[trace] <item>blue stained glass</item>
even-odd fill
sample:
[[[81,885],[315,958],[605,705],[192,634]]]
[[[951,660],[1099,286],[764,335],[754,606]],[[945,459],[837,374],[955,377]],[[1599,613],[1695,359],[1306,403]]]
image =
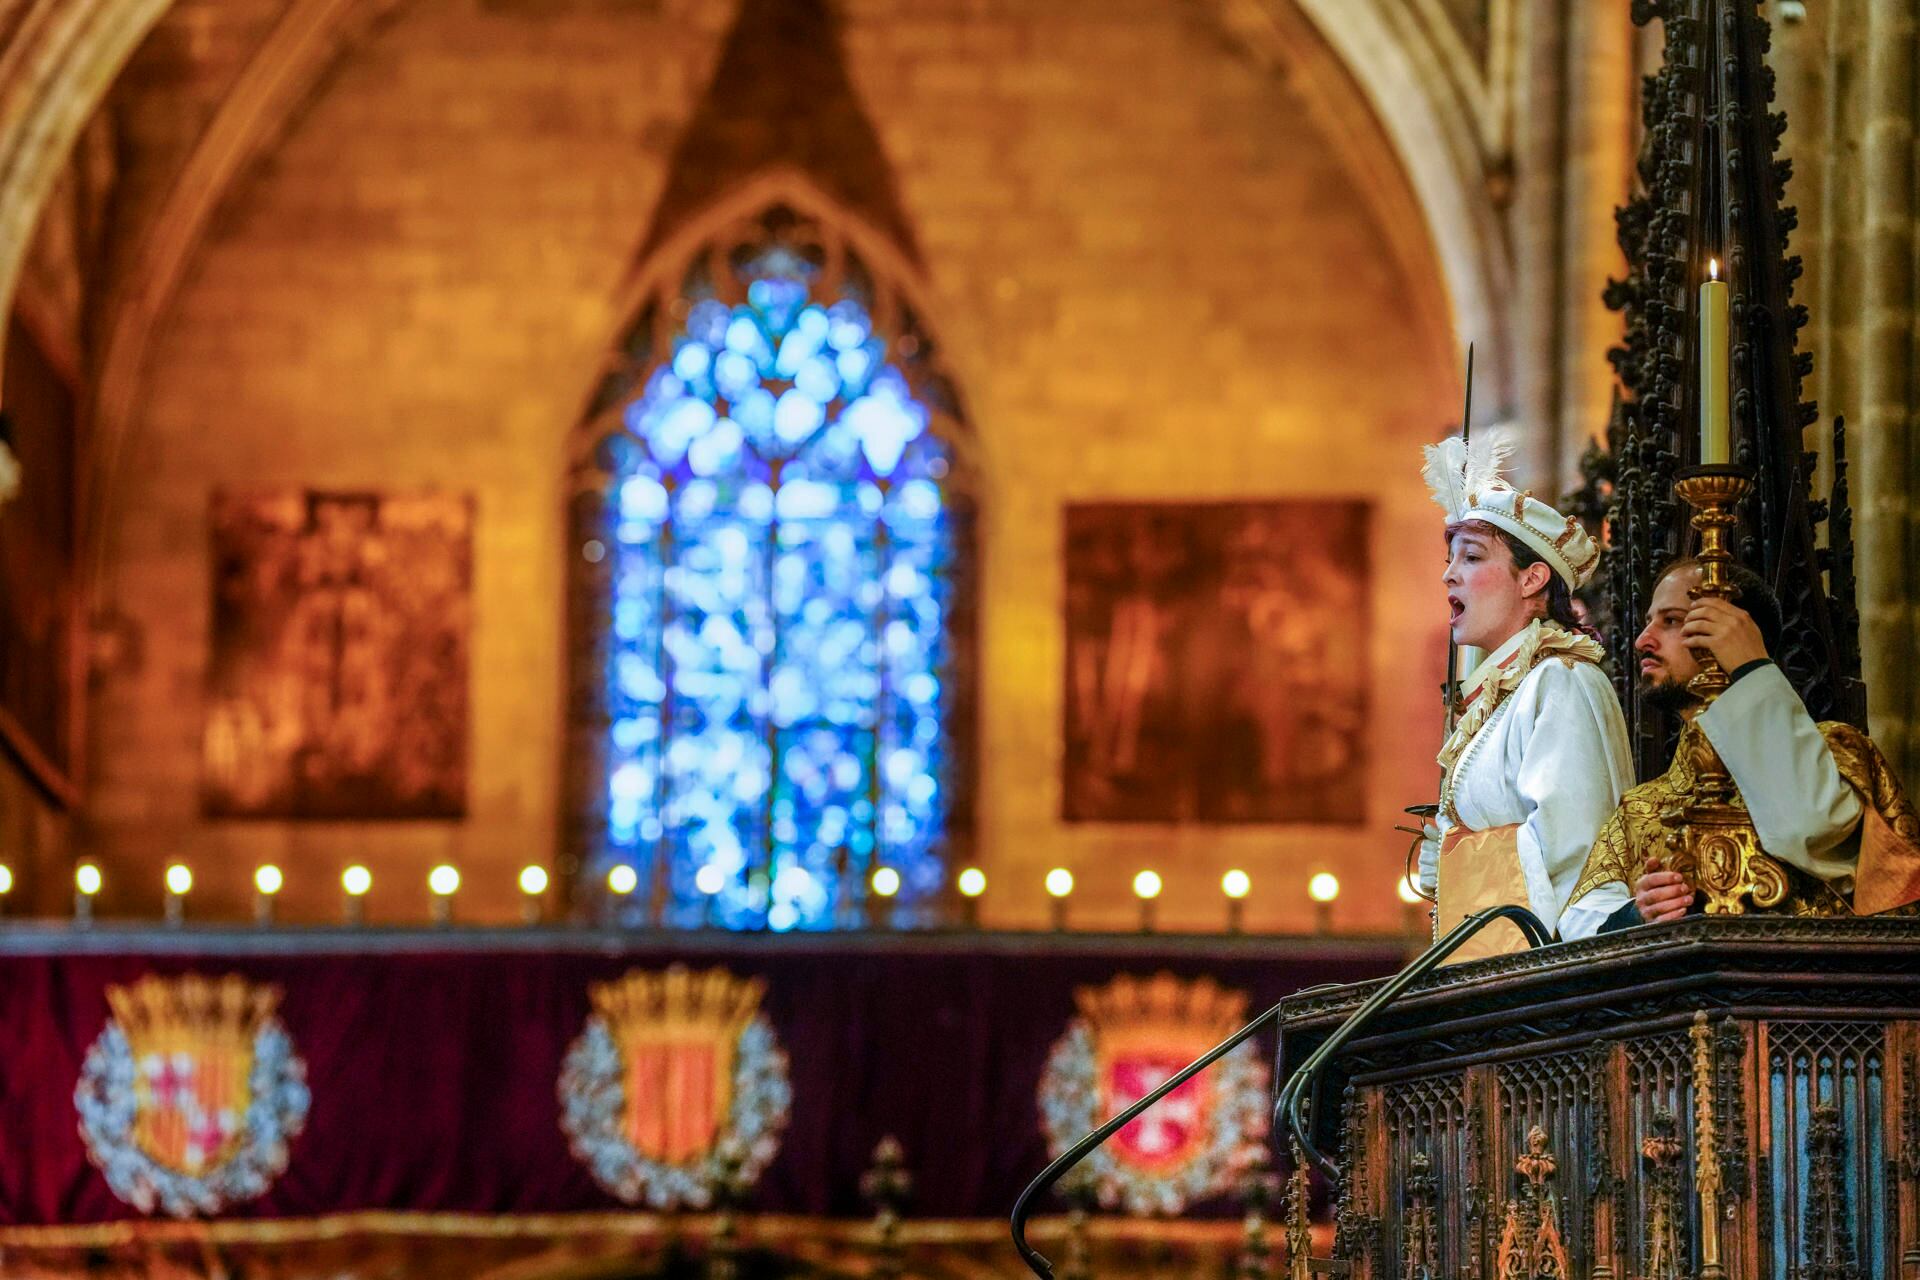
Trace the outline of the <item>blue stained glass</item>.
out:
[[[775,400],[772,394],[763,387],[756,386],[745,395],[733,400],[732,415],[741,425],[757,448],[765,450],[774,439],[774,426]]]
[[[744,435],[738,424],[732,418],[719,418],[711,429],[690,444],[687,451],[687,463],[695,475],[711,476],[729,469],[734,462],[744,441]]]
[[[704,297],[689,305],[685,329],[625,413],[630,438],[608,499],[613,594],[609,624],[607,857],[637,866],[644,885],[666,884],[668,923],[781,930],[826,928],[845,921],[870,868],[881,861],[902,873],[898,911],[924,904],[941,887],[945,788],[944,698],[952,541],[942,489],[947,449],[859,299],[814,297],[805,263],[768,250],[740,305]]]
[[[687,341],[679,347],[672,365],[675,374],[684,381],[694,381],[704,377],[711,366],[712,356],[711,350],[702,343]]]
[[[670,466],[679,461],[691,443],[710,428],[716,417],[713,405],[686,395],[673,400],[661,411],[648,417],[646,442],[655,458],[664,465]]]
[[[690,308],[687,327],[688,336],[711,347],[718,347],[724,342],[727,326],[732,314],[727,306],[716,299],[708,298],[697,302]]]
[[[790,389],[782,394],[775,403],[774,424],[776,433],[783,442],[791,445],[803,442],[817,430],[825,418],[821,403],[797,389]]]
[[[749,356],[729,349],[721,354],[715,364],[715,384],[719,393],[731,400],[740,400],[751,394],[759,385],[760,371]]]
[[[729,351],[745,355],[758,361],[764,358],[768,344],[760,325],[748,310],[737,311],[727,325],[724,341]]]
[[[868,378],[874,366],[877,354],[866,347],[857,347],[852,349],[837,352],[835,357],[836,371],[849,395],[857,395],[865,390]]]
[[[823,356],[813,355],[806,359],[794,374],[795,388],[809,398],[823,405],[828,404],[839,394],[840,382],[835,362]]]

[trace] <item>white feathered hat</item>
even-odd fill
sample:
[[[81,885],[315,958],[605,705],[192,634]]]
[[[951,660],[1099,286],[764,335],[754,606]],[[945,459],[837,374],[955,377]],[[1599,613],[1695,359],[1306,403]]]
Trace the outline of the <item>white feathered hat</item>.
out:
[[[1573,588],[1585,585],[1598,565],[1601,549],[1576,518],[1562,515],[1550,505],[1511,487],[1500,473],[1514,448],[1510,434],[1497,430],[1483,433],[1470,443],[1460,435],[1424,448],[1426,463],[1423,473],[1436,501],[1446,513],[1449,524],[1480,520],[1515,536],[1539,554]]]

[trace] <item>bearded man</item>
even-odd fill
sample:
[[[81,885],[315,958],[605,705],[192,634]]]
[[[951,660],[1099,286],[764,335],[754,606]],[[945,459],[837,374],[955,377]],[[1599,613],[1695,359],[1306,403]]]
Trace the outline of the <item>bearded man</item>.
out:
[[[1644,628],[1635,641],[1646,698],[1685,720],[1672,764],[1666,775],[1628,790],[1614,816],[1603,826],[1558,925],[1563,940],[1639,924],[1673,921],[1699,909],[1702,898],[1683,874],[1669,866],[1668,835],[1695,790],[1698,758],[1710,749],[1730,774],[1763,852],[1783,865],[1789,893],[1776,912],[1824,916],[1870,914],[1905,907],[1920,899],[1920,820],[1878,750],[1864,732],[1840,722],[1816,723],[1769,653],[1778,649],[1782,614],[1770,588],[1753,572],[1734,565],[1727,575],[1740,603],[1712,597],[1692,598],[1703,576],[1699,561],[1688,559],[1670,566],[1657,581]],[[1698,650],[1710,651],[1730,682],[1710,707],[1688,690],[1688,681],[1701,670]]]

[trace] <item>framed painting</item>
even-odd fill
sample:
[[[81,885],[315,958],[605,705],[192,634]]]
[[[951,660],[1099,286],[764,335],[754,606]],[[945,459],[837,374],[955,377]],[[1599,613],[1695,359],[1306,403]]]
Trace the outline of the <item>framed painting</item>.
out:
[[[202,808],[207,816],[333,819],[461,818],[466,808],[472,505],[468,497],[432,494],[404,496],[310,491],[263,495],[216,494],[211,513],[213,612],[203,741]]]
[[[1065,518],[1066,634],[1063,818],[1074,822],[1358,824],[1366,814],[1369,605],[1369,512],[1359,500],[1290,499],[1258,502],[1085,504],[1068,507]]]

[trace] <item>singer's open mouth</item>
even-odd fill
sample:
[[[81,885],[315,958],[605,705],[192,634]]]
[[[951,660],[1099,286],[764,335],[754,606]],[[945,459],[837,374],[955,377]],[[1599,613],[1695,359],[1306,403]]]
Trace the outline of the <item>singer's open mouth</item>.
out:
[[[1464,603],[1456,597],[1448,596],[1451,620],[1457,621],[1464,612]]]

